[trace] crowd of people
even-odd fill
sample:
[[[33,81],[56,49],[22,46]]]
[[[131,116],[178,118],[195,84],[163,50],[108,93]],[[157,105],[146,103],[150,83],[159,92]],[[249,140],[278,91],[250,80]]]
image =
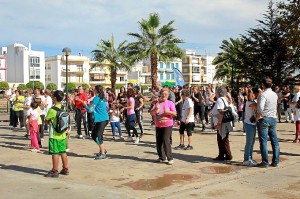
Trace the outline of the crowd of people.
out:
[[[99,85],[89,89],[85,89],[80,86],[67,96],[63,106],[64,95],[62,91],[51,91],[47,89],[43,92],[40,88],[26,90],[23,95],[21,90],[15,90],[7,97],[11,104],[10,117],[10,124],[13,130],[19,124],[21,128],[26,129],[26,137],[31,138],[32,152],[38,152],[43,145],[45,131],[49,133],[49,152],[52,156],[53,167],[45,176],[50,177],[56,177],[69,174],[67,157],[68,145],[68,140],[71,130],[71,126],[63,133],[59,133],[55,130],[57,111],[65,108],[74,113],[76,132],[76,138],[80,139],[87,138],[92,138],[99,147],[99,152],[94,159],[105,159],[107,154],[104,144],[103,133],[109,122],[112,130],[112,139],[116,141],[116,128],[118,131],[119,139],[123,140],[124,138],[121,126],[125,125],[127,136],[126,140],[138,144],[142,139],[144,134],[143,123],[143,110],[146,102],[150,101],[149,113],[152,117],[152,123],[155,127],[156,143],[158,162],[163,162],[171,165],[175,162],[172,154],[172,147],[174,126],[178,126],[179,138],[179,145],[173,148],[175,150],[193,150],[193,141],[192,137],[196,125],[200,126],[202,132],[209,128],[217,134],[218,154],[214,161],[223,161],[232,160],[233,156],[231,152],[229,139],[230,133],[235,129],[235,122],[243,122],[243,127],[246,137],[246,142],[244,150],[244,160],[242,164],[246,166],[274,167],[278,166],[280,150],[276,130],[277,120],[281,123],[281,112],[284,110],[286,122],[296,123],[295,143],[299,143],[300,123],[300,86],[293,86],[293,93],[288,86],[274,86],[270,78],[264,78],[260,87],[253,87],[249,85],[242,87],[236,92],[227,87],[221,86],[214,87],[210,85],[203,87],[184,85],[183,87],[157,83],[151,91],[150,97],[145,97],[140,91],[140,87],[129,83],[126,88],[122,86],[117,96],[110,89]],[[253,148],[257,135],[259,140],[262,160],[259,164],[253,160]],[[269,137],[272,146],[273,156],[271,164],[269,165],[267,143]],[[63,169],[58,173],[58,161],[60,155],[63,163]],[[229,113],[234,119],[226,120]],[[185,131],[187,135],[187,142],[185,138]],[[81,135],[83,130],[85,135]]]

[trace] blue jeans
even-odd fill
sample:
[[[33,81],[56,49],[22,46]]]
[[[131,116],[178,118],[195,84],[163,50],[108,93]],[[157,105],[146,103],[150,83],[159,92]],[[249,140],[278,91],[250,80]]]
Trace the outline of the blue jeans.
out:
[[[252,156],[253,152],[253,148],[255,141],[256,129],[256,125],[248,124],[249,123],[244,123],[244,125],[246,133],[246,142],[244,152],[244,161],[252,160],[253,158]]]
[[[262,164],[267,165],[269,164],[268,157],[268,151],[267,147],[268,135],[271,142],[272,149],[273,153],[272,162],[274,164],[278,164],[279,162],[279,158],[280,150],[278,141],[277,136],[276,127],[277,123],[276,118],[268,117],[263,117],[263,118],[259,120],[258,124],[259,132],[258,130],[260,144],[260,148],[262,159]]]
[[[112,134],[114,138],[115,136],[115,132],[116,132],[115,128],[117,127],[118,128],[119,136],[122,137],[122,132],[120,124],[120,122],[110,122],[112,130]]]

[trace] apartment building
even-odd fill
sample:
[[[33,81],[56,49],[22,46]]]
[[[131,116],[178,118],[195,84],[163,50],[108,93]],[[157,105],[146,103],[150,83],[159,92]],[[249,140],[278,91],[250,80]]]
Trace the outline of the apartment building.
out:
[[[31,45],[29,42],[28,48],[22,44],[16,43],[8,46],[7,47],[6,61],[7,75],[7,81],[10,83],[21,83],[26,84],[30,81],[39,81],[45,84],[45,53],[42,51],[34,51],[31,49]]]
[[[46,62],[46,66],[45,79],[46,85],[50,83],[55,83],[57,86],[59,90],[63,90],[65,88],[66,80],[66,57],[62,55],[56,55],[58,56],[47,57],[45,61]],[[80,54],[78,55],[69,55],[68,58],[68,82],[76,83],[74,84],[77,86],[81,85],[84,83],[89,83],[89,74],[90,62],[89,58]]]
[[[91,67],[97,62],[95,61],[90,61],[89,66],[90,64],[90,68],[92,68],[89,72],[89,82],[90,86],[103,85],[101,86],[107,87],[111,87],[111,77],[109,68],[109,64],[108,62],[102,63],[102,65],[101,66]],[[119,70],[117,70],[117,75],[116,84],[126,85],[127,81],[127,71],[126,71],[123,69]]]
[[[215,83],[213,79],[213,78],[215,74],[215,67],[212,63],[212,62],[214,58],[215,57],[207,56],[196,55],[196,52],[192,50],[186,50],[186,55],[182,62],[182,73],[184,77],[185,83],[191,85],[205,85],[210,83],[213,84]]]
[[[6,60],[7,48],[5,47],[1,47],[0,50],[0,81],[6,81],[7,77],[7,73],[6,69],[7,71],[6,64]]]

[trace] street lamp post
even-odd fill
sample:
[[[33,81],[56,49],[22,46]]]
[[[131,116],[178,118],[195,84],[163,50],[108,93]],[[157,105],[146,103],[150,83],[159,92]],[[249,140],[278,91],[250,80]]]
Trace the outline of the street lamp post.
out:
[[[64,47],[62,51],[64,55],[66,58],[66,88],[65,86],[66,90],[66,105],[67,111],[69,110],[68,101],[68,57],[71,53],[71,49],[67,47]]]

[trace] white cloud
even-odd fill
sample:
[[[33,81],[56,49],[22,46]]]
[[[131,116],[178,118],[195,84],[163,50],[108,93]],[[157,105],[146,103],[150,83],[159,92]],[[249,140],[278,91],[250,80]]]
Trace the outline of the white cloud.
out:
[[[188,1],[176,0],[76,0],[54,0],[50,1],[38,0],[28,0],[24,1],[12,0],[3,0],[0,10],[0,17],[1,23],[0,27],[1,37],[0,45],[3,46],[11,43],[18,42],[24,43],[31,42],[33,46],[39,45],[51,48],[68,46],[80,49],[94,49],[97,42],[101,39],[109,39],[113,33],[117,42],[122,41],[126,39],[131,40],[127,35],[128,32],[139,32],[137,22],[142,18],[147,18],[150,12],[158,12],[164,24],[171,20],[176,20],[174,25],[177,30],[177,36],[190,43],[196,43],[205,46],[212,46],[216,50],[222,40],[237,36],[256,24],[256,19],[262,18],[261,14],[267,10],[268,0],[192,0]]]

